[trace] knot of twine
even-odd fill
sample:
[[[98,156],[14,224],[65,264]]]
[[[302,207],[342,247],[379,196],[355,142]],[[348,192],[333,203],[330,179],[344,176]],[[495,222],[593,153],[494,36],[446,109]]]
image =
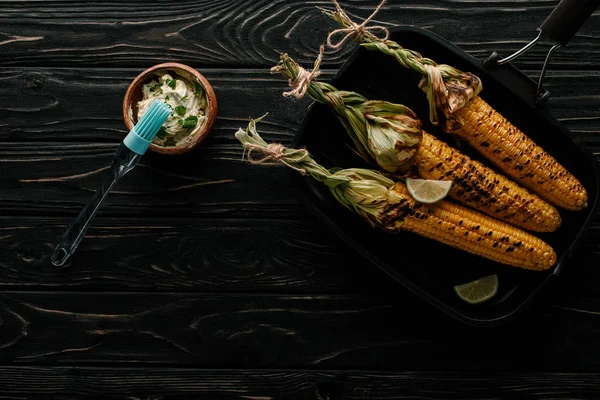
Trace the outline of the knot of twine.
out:
[[[352,37],[356,37],[360,41],[365,34],[370,34],[371,38],[376,41],[386,41],[389,37],[389,31],[384,26],[376,25],[368,27],[366,26],[375,16],[387,1],[388,0],[382,0],[381,2],[371,15],[360,24],[358,24],[351,20],[336,0],[332,0],[342,20],[350,26],[337,29],[328,34],[327,41],[328,46],[334,49],[340,48],[346,40]],[[333,37],[339,34],[346,34],[337,43],[333,43]],[[381,37],[374,32],[384,33]]]
[[[248,149],[247,159],[252,164],[272,165],[283,164],[290,168],[299,172],[304,175],[306,174],[306,170],[293,164],[300,163],[310,155],[306,149],[287,149],[284,145],[277,143],[270,143],[265,147],[248,143],[244,146]],[[262,158],[254,159],[251,152],[255,150],[259,151],[263,156]],[[296,157],[293,161],[289,159],[291,157]],[[288,150],[286,155],[285,150]]]
[[[289,86],[293,89],[290,91],[282,93],[286,97],[293,96],[299,99],[303,98],[310,85],[313,80],[321,74],[321,72],[319,68],[323,58],[324,46],[320,46],[319,54],[317,58],[314,63],[313,69],[309,71],[302,67],[298,65],[298,73],[294,81],[289,80]]]

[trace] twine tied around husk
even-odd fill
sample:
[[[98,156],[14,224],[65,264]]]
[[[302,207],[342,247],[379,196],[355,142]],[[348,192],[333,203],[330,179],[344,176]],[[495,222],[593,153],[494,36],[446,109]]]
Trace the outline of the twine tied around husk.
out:
[[[266,114],[261,117],[251,120],[245,130],[240,128],[234,135],[242,144],[244,148],[244,155],[248,151],[247,159],[251,164],[271,165],[275,165],[279,164],[284,165],[304,175],[310,176],[324,183],[331,188],[347,183],[352,180],[347,177],[335,174],[320,165],[313,160],[307,150],[303,148],[288,148],[279,143],[269,143],[263,140],[258,133],[255,125],[262,120]],[[257,152],[265,156],[261,158],[252,158],[252,152]]]
[[[293,89],[290,91],[282,93],[286,97],[293,96],[299,99],[303,98],[306,92],[309,87],[311,82],[321,74],[320,67],[323,57],[324,50],[324,46],[321,44],[319,54],[313,65],[313,69],[309,71],[302,67],[298,65],[298,74],[294,80],[289,79],[289,86]]]
[[[348,134],[354,145],[353,151],[366,161],[371,163],[375,163],[388,172],[403,173],[409,168],[412,163],[422,137],[421,123],[416,114],[407,107],[402,105],[380,100],[368,100],[359,93],[345,90],[339,90],[331,84],[315,80],[307,84],[306,95],[315,101],[330,106]],[[301,67],[284,52],[279,62],[272,68],[270,72],[280,74],[288,80],[294,81]]]
[[[247,143],[243,146],[248,150],[247,159],[251,164],[274,165],[283,164],[292,169],[304,175],[306,174],[306,170],[294,164],[300,163],[310,155],[306,149],[289,149],[279,143],[269,143],[266,147],[249,143]],[[260,158],[253,158],[251,153],[255,150],[259,152],[264,156]],[[290,161],[290,157],[294,157],[293,163]]]
[[[460,128],[464,122],[456,111],[465,106],[467,102],[479,94],[482,89],[481,81],[474,73],[461,71],[447,64],[439,64],[413,50],[403,48],[400,44],[388,38],[389,32],[383,27],[365,26],[381,8],[387,0],[382,1],[369,18],[359,25],[352,21],[342,9],[336,0],[332,0],[337,10],[328,10],[319,7],[325,15],[337,22],[342,27],[331,32],[328,37],[328,46],[337,49],[350,37],[368,50],[377,51],[395,58],[398,63],[404,67],[420,73],[423,77],[419,86],[427,95],[430,107],[430,121],[446,132],[452,132]],[[341,32],[348,33],[337,43],[332,43],[332,37]],[[385,29],[385,38],[379,37],[372,32],[376,28]]]
[[[374,41],[386,41],[389,37],[389,31],[383,26],[380,25],[366,26],[376,15],[387,1],[388,0],[382,0],[381,2],[371,15],[360,24],[358,24],[350,19],[350,18],[341,7],[337,1],[338,0],[332,0],[332,1],[336,8],[340,18],[344,21],[347,27],[337,29],[329,33],[327,40],[328,46],[334,49],[339,49],[348,39],[353,37],[358,39],[359,43],[362,36],[369,35],[370,39]],[[333,42],[333,37],[340,34],[345,34],[337,43]],[[375,32],[383,33],[383,36],[378,36]]]
[[[336,168],[328,169],[314,161],[306,149],[290,149],[278,143],[268,143],[261,138],[256,128],[256,123],[262,120],[264,116],[250,121],[246,129],[239,128],[235,136],[249,152],[254,151],[262,153],[265,157],[253,160],[249,154],[248,160],[254,164],[268,165],[272,162],[282,164],[324,183],[329,189],[334,198],[343,206],[359,215],[374,227],[394,232],[399,230],[401,221],[408,211],[406,198],[394,188],[398,185],[393,177],[386,173],[371,169],[357,168]]]

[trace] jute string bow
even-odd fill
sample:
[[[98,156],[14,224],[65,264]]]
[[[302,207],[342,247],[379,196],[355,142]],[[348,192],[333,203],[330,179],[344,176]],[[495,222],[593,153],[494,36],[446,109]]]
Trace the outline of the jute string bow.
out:
[[[366,34],[370,34],[373,40],[380,41],[386,41],[389,37],[389,32],[385,27],[380,25],[366,26],[376,15],[387,1],[388,0],[382,0],[381,2],[371,15],[360,24],[358,24],[351,20],[336,0],[332,0],[340,16],[349,26],[344,28],[340,28],[333,31],[328,35],[327,40],[328,46],[334,49],[340,48],[346,40],[352,37],[356,37],[360,38]],[[337,43],[333,43],[333,37],[339,34],[346,34]],[[378,36],[375,32],[383,33],[383,36]]]
[[[283,164],[290,168],[299,172],[304,175],[307,170],[296,165],[300,163],[310,155],[306,149],[288,149],[283,145],[279,143],[270,143],[265,147],[249,143],[246,143],[245,146],[248,150],[247,159],[251,164],[274,165]],[[252,152],[255,150],[259,152],[264,156],[261,158],[256,159],[252,157]]]
[[[298,74],[295,80],[289,80],[289,84],[292,89],[291,91],[285,92],[282,94],[286,97],[293,96],[299,99],[303,98],[312,80],[319,76],[321,72],[319,68],[323,58],[324,46],[320,46],[320,51],[318,56],[314,63],[313,69],[309,71],[302,67],[298,65]]]
[[[369,17],[360,24],[358,24],[351,20],[336,0],[332,0],[341,17],[346,21],[349,26],[344,28],[340,28],[333,31],[328,35],[327,40],[328,46],[334,49],[340,48],[346,40],[352,37],[360,37],[368,33],[374,40],[383,41],[387,40],[389,36],[389,31],[384,27],[379,25],[371,26],[366,26],[375,16],[388,0],[383,0]],[[299,99],[303,98],[311,82],[321,74],[320,67],[323,58],[324,46],[320,46],[319,54],[311,71],[299,66],[299,70],[295,79],[288,82],[292,90],[282,94],[286,97],[293,96]],[[345,34],[341,40],[333,44],[333,37],[341,33]],[[377,36],[374,32],[379,32],[384,33],[382,37]]]

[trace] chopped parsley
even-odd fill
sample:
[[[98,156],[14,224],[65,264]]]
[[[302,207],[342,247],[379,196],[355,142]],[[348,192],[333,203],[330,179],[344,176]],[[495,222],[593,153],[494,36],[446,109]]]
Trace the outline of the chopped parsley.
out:
[[[166,128],[163,126],[161,126],[156,136],[160,138],[160,139],[164,139],[164,136],[165,138],[167,131],[166,133]]]
[[[167,79],[166,81],[167,87],[168,85],[171,89],[175,89],[176,87],[176,80],[174,79]]]
[[[190,116],[184,119],[180,119],[176,122],[180,125],[185,128],[193,128],[197,125],[198,121],[198,117],[196,116]]]
[[[176,113],[182,116],[186,113],[186,107],[182,106],[184,105],[180,105],[175,108]]]
[[[204,93],[202,85],[198,82],[194,82],[195,88],[194,94],[198,95],[202,95]]]

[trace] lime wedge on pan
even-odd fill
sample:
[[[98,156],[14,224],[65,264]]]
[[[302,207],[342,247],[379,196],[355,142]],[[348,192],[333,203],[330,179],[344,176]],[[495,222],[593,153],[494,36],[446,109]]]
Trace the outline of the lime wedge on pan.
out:
[[[471,304],[479,304],[492,298],[496,295],[498,287],[498,279],[497,275],[490,275],[464,284],[453,286],[456,292],[461,299]]]

